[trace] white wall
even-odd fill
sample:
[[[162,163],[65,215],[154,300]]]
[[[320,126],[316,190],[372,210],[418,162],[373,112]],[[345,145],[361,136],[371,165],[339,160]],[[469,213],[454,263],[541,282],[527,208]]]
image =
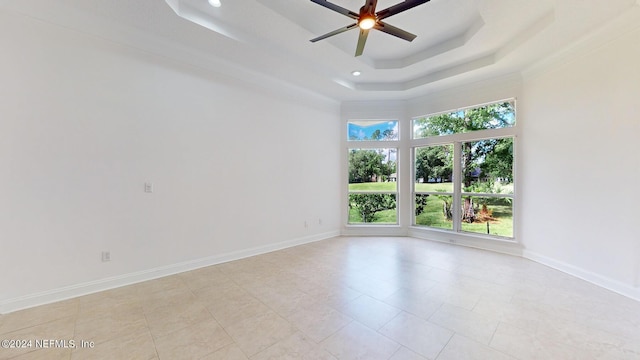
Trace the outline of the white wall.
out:
[[[171,272],[185,268],[335,235],[340,228],[340,205],[339,104],[325,99],[291,98],[234,80],[232,76],[211,73],[169,59],[23,16],[0,12],[0,241],[0,313],[20,307]],[[112,261],[104,264],[100,259],[101,250],[110,250]],[[154,193],[144,193],[144,182],[154,182]]]
[[[640,182],[640,49],[640,28],[604,42],[594,48],[585,47],[567,59],[534,72],[525,78],[522,100],[519,106],[523,137],[522,142],[522,156],[519,163],[522,179],[521,187],[523,216],[521,238],[526,247],[525,256],[548,264],[634,297],[640,299],[640,193],[638,189]]]

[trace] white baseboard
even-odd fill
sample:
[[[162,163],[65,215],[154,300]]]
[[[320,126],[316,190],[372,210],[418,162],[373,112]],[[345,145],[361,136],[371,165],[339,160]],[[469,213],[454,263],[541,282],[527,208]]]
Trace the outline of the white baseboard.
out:
[[[528,250],[523,250],[523,257],[571,275],[604,288],[635,300],[640,301],[640,288],[631,286],[627,284],[623,283],[575,266]]]
[[[112,277],[65,287],[5,300],[0,302],[0,315],[28,308],[47,304],[111,289],[142,282],[218,264],[292,247],[336,237],[340,235],[339,231],[333,231],[262,246],[184,262]]]

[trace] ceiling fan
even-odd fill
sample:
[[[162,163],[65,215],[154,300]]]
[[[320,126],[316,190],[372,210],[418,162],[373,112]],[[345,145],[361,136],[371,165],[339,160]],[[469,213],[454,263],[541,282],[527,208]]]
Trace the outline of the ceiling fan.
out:
[[[356,57],[362,55],[368,35],[370,29],[375,29],[405,40],[411,42],[417,36],[408,32],[388,24],[382,21],[384,19],[422,4],[429,2],[431,0],[407,0],[380,11],[375,12],[377,0],[365,0],[365,5],[361,8],[359,14],[325,0],[310,0],[317,4],[356,20],[356,23],[333,31],[310,40],[312,42],[316,42],[352,29],[360,27],[360,33],[355,54]]]

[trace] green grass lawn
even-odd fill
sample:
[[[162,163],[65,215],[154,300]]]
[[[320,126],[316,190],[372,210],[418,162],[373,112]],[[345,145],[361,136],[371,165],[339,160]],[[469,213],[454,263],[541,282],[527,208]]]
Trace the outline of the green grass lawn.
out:
[[[453,193],[453,183],[449,182],[447,183],[415,183],[415,192],[440,192]]]
[[[370,182],[368,183],[357,183],[349,184],[349,191],[366,191],[385,192],[396,191],[397,187],[397,182]],[[452,183],[416,183],[416,192],[453,192],[453,187]]]
[[[452,221],[446,219],[443,210],[443,200],[432,195],[427,197],[427,202],[423,211],[420,215],[416,216],[416,225],[451,230],[453,229]],[[489,221],[489,234],[494,236],[513,237],[513,211],[511,205],[503,203],[487,205],[494,219]],[[349,184],[349,191],[393,192],[397,190],[396,182],[376,182],[374,183],[363,183]],[[416,183],[416,192],[453,192],[453,183]],[[393,209],[377,212],[373,223],[378,224],[397,224],[397,211]],[[471,223],[462,223],[462,231],[480,234],[487,234],[487,221]],[[352,208],[349,212],[349,224],[363,224],[362,217],[358,209]],[[513,187],[510,183],[502,186],[502,193],[508,193],[513,191]]]
[[[416,225],[420,225],[444,229],[452,230],[452,221],[446,219],[443,210],[443,201],[435,197],[430,196],[422,213],[416,217]],[[513,237],[513,214],[511,205],[488,205],[488,209],[492,211],[492,215],[495,220],[489,220],[489,234],[494,236]],[[487,226],[486,221],[470,223],[463,222],[461,225],[463,231],[481,234],[487,234]]]
[[[448,221],[444,215],[443,206],[443,201],[434,196],[428,196],[427,199],[426,204],[422,213],[416,216],[416,225],[423,225],[438,228],[452,230],[453,228],[453,222],[449,220]]]
[[[416,225],[420,225],[442,229],[452,230],[452,221],[446,219],[443,213],[442,200],[434,198],[433,201],[427,202],[424,212],[416,217]],[[513,224],[511,207],[500,205],[490,205],[489,209],[493,211],[493,216],[496,220],[489,222],[490,235],[509,237],[513,237]],[[377,212],[373,224],[397,224],[397,211],[393,209]],[[462,231],[480,234],[487,234],[487,227],[486,222],[466,223],[462,222]],[[363,224],[361,215],[357,209],[353,208],[349,210],[349,224]]]
[[[349,191],[365,191],[386,192],[392,192],[397,190],[397,182],[369,182],[367,183],[359,183],[349,184]]]
[[[513,226],[512,215],[508,217],[500,217],[494,216],[498,220],[494,221],[489,221],[489,234],[492,235],[506,237],[513,237]],[[468,223],[462,222],[462,230],[464,231],[481,234],[487,234],[487,223],[485,222]]]

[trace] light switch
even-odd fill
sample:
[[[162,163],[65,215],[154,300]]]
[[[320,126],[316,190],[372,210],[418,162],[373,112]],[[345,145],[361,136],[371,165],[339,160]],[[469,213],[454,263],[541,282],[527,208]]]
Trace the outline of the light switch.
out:
[[[146,182],[144,188],[146,193],[153,193],[153,183],[149,182]]]

